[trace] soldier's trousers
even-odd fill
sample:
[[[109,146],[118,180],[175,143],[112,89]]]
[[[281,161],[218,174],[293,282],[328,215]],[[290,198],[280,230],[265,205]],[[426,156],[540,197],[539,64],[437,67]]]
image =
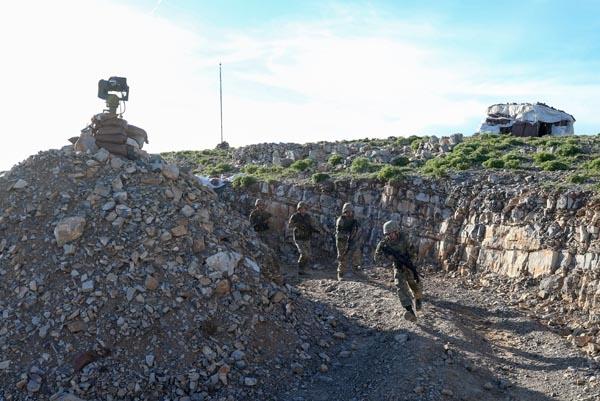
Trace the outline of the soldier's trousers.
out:
[[[298,250],[299,254],[298,264],[299,270],[304,270],[308,264],[311,258],[310,251],[310,240],[300,240],[294,239],[294,242]]]
[[[267,278],[278,283],[282,281],[282,279],[279,262],[276,258],[268,258],[266,262],[261,266],[262,268],[263,275]],[[263,231],[257,232],[258,237],[273,250],[278,251],[276,247],[277,241],[275,238],[275,234],[270,230]]]
[[[413,302],[413,296],[415,300],[422,299],[422,286],[421,281],[417,282],[414,273],[409,269],[405,267],[394,267],[394,281],[397,291],[398,296],[403,307],[412,306]]]
[[[347,272],[348,263],[353,268],[361,264],[361,259],[360,252],[357,245],[352,244],[348,248],[348,240],[345,238],[336,238],[337,255],[337,259],[338,265],[337,270],[338,274],[342,275]]]

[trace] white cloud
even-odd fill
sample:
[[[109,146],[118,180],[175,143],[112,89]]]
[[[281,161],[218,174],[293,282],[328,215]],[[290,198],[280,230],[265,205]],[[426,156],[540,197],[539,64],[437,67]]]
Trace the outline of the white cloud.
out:
[[[125,118],[149,131],[151,152],[213,147],[219,140],[218,63],[224,64],[224,124],[226,140],[235,145],[268,141],[295,142],[424,133],[446,134],[457,131],[473,132],[486,107],[494,101],[545,101],[574,114],[579,121],[600,122],[596,114],[598,85],[582,86],[527,74],[513,78],[505,72],[507,66],[489,65],[475,55],[449,53],[435,43],[436,27],[416,21],[403,21],[380,15],[372,9],[365,19],[350,11],[323,21],[294,21],[290,23],[265,26],[262,30],[210,32],[200,25],[193,31],[180,24],[153,15],[152,9],[142,10],[101,1],[15,1],[0,12],[1,55],[0,74],[4,79],[0,108],[3,112],[0,170],[39,150],[63,146],[67,138],[78,134],[92,115],[103,108],[102,100],[96,98],[97,80],[114,75],[126,76],[132,89]]]

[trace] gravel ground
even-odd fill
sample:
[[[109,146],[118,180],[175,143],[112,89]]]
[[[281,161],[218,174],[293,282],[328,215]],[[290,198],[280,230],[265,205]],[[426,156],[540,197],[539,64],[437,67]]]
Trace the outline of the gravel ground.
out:
[[[345,282],[337,283],[333,271],[312,271],[309,277],[298,280],[289,272],[289,279],[308,300],[331,320],[338,322],[339,338],[327,353],[333,356],[324,370],[296,377],[285,390],[271,394],[271,399],[284,401],[437,400],[569,400],[600,400],[600,387],[596,384],[600,372],[598,363],[586,356],[562,337],[526,313],[511,306],[508,296],[504,297],[488,289],[467,284],[465,280],[433,272],[424,275],[425,305],[416,324],[405,321],[391,281],[391,269],[375,268]]]

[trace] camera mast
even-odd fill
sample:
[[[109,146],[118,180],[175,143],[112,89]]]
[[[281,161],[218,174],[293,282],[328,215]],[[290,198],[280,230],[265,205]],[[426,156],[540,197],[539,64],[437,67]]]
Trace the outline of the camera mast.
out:
[[[222,80],[221,67],[221,63],[219,63],[219,78],[220,98],[220,143],[223,143],[223,115],[222,96]]]

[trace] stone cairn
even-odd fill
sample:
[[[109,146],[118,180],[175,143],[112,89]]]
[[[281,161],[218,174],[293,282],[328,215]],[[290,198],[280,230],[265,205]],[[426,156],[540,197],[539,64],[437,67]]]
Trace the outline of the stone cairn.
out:
[[[146,131],[129,123],[125,120],[114,114],[108,113],[100,113],[93,116],[91,120],[91,124],[84,128],[80,136],[75,143],[75,150],[85,152],[89,151],[95,153],[99,148],[103,148],[113,154],[131,159],[136,159],[147,156],[142,149],[144,144],[149,142]]]

